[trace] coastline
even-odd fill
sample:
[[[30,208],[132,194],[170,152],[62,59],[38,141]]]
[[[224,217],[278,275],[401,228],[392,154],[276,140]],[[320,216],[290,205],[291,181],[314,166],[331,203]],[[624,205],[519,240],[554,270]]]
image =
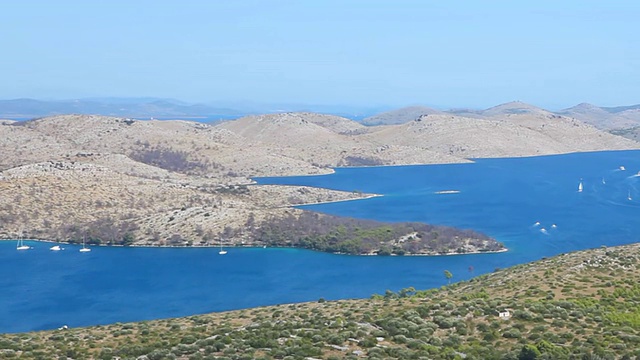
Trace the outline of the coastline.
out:
[[[499,253],[508,252],[509,250],[508,248],[504,247],[503,249],[492,251],[473,251],[461,253],[448,253],[440,254],[442,253],[434,254],[407,254],[401,256],[449,256],[464,255],[485,254],[495,254]]]
[[[335,203],[363,200],[379,197],[383,197],[385,195],[379,194],[370,194],[372,195],[363,196],[363,197],[347,199],[339,200],[334,200],[318,202],[306,203],[292,205],[288,205],[277,208],[294,208],[302,206],[306,206],[317,205]]]
[[[223,244],[223,247],[228,249],[241,248],[270,249],[293,249],[317,252],[334,255],[349,256],[362,256],[366,257],[373,256],[385,257],[392,256],[390,257],[439,256],[474,255],[475,254],[495,254],[510,251],[506,247],[502,249],[493,251],[472,251],[460,253],[418,253],[414,254],[410,253],[406,253],[402,255],[395,254],[381,255],[373,253],[359,254],[354,254],[334,252],[328,252],[293,246],[269,246],[264,244],[252,243],[244,244]],[[110,247],[125,248],[172,248],[177,249],[200,248],[218,248],[220,244],[204,245],[156,245],[142,244],[122,245],[112,244],[114,245],[104,244],[98,245],[86,245],[90,248],[106,248]],[[69,245],[81,247],[82,243],[73,243],[65,241],[57,241],[45,239],[21,239],[24,241],[52,244]],[[18,241],[18,239],[0,238],[0,241],[7,242]]]
[[[337,169],[379,168],[396,167],[443,165],[457,165],[472,164],[478,161],[493,159],[509,159],[532,158],[549,157],[576,154],[583,154],[605,152],[613,152],[640,151],[640,146],[637,148],[631,148],[627,149],[621,148],[612,148],[597,150],[552,152],[540,154],[513,155],[505,156],[501,155],[477,157],[460,157],[456,159],[461,161],[429,162],[420,163],[368,165],[358,166],[338,166],[327,168],[331,169],[331,173],[321,174],[280,175],[270,176],[265,176],[265,178],[278,178],[312,176],[331,175]]]
[[[404,164],[387,164],[375,165],[353,166],[337,166],[328,168],[332,172],[321,174],[308,174],[286,175],[264,176],[264,178],[279,178],[294,177],[317,176],[331,175],[338,169],[378,168],[420,166],[443,165],[456,165],[473,164],[479,161],[492,159],[509,159],[532,158],[549,157],[576,154],[583,154],[605,152],[617,152],[636,151],[640,152],[640,146],[636,148],[627,149],[613,148],[597,150],[573,151],[559,152],[554,152],[539,154],[515,155],[505,156],[501,155],[478,157],[463,157],[457,158],[461,161],[439,162],[431,162]],[[284,186],[279,184],[272,184],[277,185]]]

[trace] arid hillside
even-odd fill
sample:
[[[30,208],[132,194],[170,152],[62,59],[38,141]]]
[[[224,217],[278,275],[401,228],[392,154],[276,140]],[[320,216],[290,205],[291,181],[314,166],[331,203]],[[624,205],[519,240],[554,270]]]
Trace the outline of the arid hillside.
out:
[[[586,151],[640,148],[640,143],[601,131],[575,119],[552,114],[543,110],[500,114],[488,118],[482,119],[443,114],[423,115],[414,120],[400,124],[363,127],[352,121],[344,119],[339,123],[334,116],[302,114],[278,114],[244,118],[215,126],[239,134],[253,144],[288,153],[293,146],[296,158],[320,166],[350,166],[416,164],[466,162],[468,158],[542,155]],[[336,125],[330,126],[318,119],[326,117],[339,124],[342,131],[335,131]],[[349,122],[355,125],[346,126]]]
[[[637,142],[604,132],[576,120],[544,113],[499,115],[487,120],[440,114],[424,116],[404,124],[368,127],[341,117],[309,113],[292,113],[251,116],[213,126],[189,121],[148,121],[89,115],[64,115],[22,122],[2,121],[0,128],[0,238],[14,238],[18,236],[65,241],[79,241],[86,236],[91,243],[157,245],[211,245],[221,241],[231,244],[258,244],[261,228],[285,218],[297,221],[304,212],[290,207],[299,204],[362,198],[372,194],[289,186],[257,186],[250,178],[258,176],[276,176],[332,173],[332,167],[469,162],[468,158],[541,155],[582,151],[640,148]],[[400,238],[413,234],[413,229],[395,239],[380,239],[381,243],[355,246],[364,252],[376,252],[385,249],[402,253],[408,249],[395,248]],[[413,250],[423,253],[452,251],[439,245],[425,243],[423,248]],[[315,230],[328,232],[341,221],[329,219],[326,228]],[[485,244],[467,251],[495,249],[494,244]],[[273,244],[296,245],[294,238],[282,244],[275,238]],[[452,234],[462,239],[464,234]]]
[[[405,123],[414,120],[423,115],[428,115],[441,114],[444,112],[424,106],[410,106],[385,112],[372,116],[366,118],[362,120],[362,123],[368,125],[388,125]]]
[[[498,116],[488,119],[478,119],[446,115],[428,115],[404,124],[382,127],[363,136],[378,144],[391,143],[403,146],[418,144],[424,149],[437,153],[462,158],[475,158],[529,156],[609,149],[629,149],[638,148],[638,143],[606,133],[574,119],[548,114],[514,114]]]
[[[408,107],[389,111],[375,115],[363,120],[363,123],[371,125],[389,125],[406,123],[415,120],[424,115],[452,115],[458,117],[495,120],[514,115],[525,115],[546,117],[555,115],[574,119],[605,131],[620,132],[622,130],[640,127],[640,105],[609,107],[601,107],[586,103],[582,103],[572,107],[556,111],[552,111],[519,101],[513,101],[482,110],[472,109],[455,109],[444,111],[436,110],[421,106]]]
[[[563,115],[572,117],[593,125],[598,128],[606,130],[615,130],[626,129],[640,126],[640,105],[608,108],[606,107],[600,107],[586,103],[582,103],[573,107],[559,111],[558,113]]]

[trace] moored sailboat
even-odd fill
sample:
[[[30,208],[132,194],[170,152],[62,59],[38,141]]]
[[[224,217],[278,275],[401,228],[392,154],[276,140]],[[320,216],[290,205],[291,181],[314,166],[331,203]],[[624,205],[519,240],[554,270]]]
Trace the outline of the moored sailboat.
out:
[[[220,249],[219,253],[218,251],[219,255],[223,255],[227,254],[227,251],[222,248],[222,240],[220,240]]]
[[[16,250],[27,250],[31,249],[31,247],[27,245],[25,245],[22,238],[22,234],[19,234],[18,239],[17,245],[16,246]]]
[[[86,234],[83,238],[83,247],[78,251],[81,252],[90,252],[91,250],[91,249],[86,247]]]

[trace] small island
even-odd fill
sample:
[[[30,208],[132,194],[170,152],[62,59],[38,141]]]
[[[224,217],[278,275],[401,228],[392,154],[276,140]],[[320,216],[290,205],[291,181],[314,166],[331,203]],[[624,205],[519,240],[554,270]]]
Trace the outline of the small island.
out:
[[[270,246],[289,246],[340,254],[361,255],[441,255],[497,252],[506,251],[504,245],[494,239],[475,231],[412,222],[390,223],[333,216],[306,211],[297,216],[291,215],[287,217],[270,219],[254,230],[254,236]]]

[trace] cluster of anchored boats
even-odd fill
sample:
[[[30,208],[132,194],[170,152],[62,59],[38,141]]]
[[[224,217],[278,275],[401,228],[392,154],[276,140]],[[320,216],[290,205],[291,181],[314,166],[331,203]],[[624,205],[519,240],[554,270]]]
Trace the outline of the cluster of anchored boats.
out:
[[[25,242],[20,238],[17,243],[16,249],[19,250],[29,250],[34,248],[30,246],[23,243]],[[90,252],[91,250],[90,248],[86,247],[86,242],[84,238],[83,241],[83,245],[81,249],[79,249],[79,252]],[[60,251],[65,249],[59,245],[55,245],[51,247],[50,248],[51,251]]]

